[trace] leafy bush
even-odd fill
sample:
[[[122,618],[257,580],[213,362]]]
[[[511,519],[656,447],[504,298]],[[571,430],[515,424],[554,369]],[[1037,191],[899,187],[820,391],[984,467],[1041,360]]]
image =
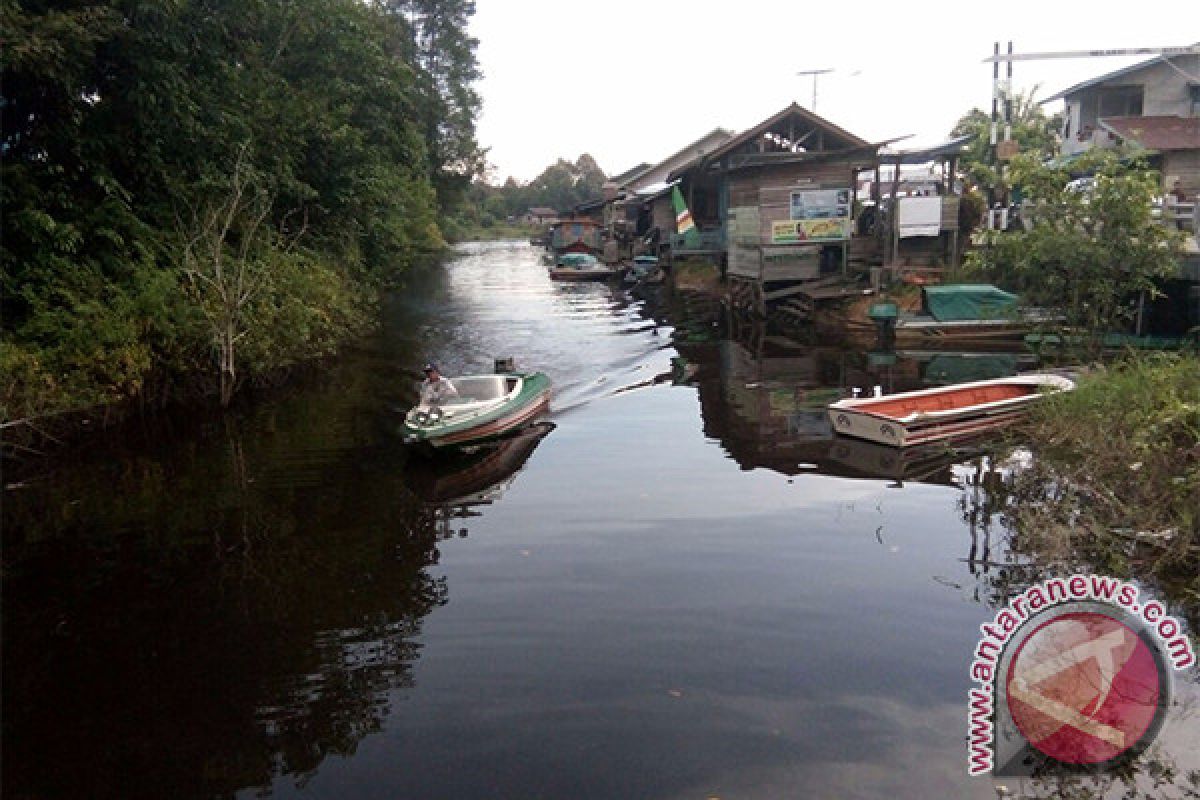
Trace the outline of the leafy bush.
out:
[[[988,231],[981,247],[968,254],[965,271],[1020,293],[1026,302],[1062,310],[1067,324],[1098,332],[1123,329],[1136,312],[1137,295],[1157,296],[1159,282],[1177,271],[1180,235],[1153,218],[1153,199],[1158,191],[1158,176],[1138,162],[1127,162],[1106,151],[1092,151],[1069,168],[1049,166],[1032,156],[1020,156],[1012,162],[1011,177],[1029,200],[1024,210],[1031,228],[1013,232]],[[1094,171],[1093,189],[1083,192],[1070,186],[1074,170]]]

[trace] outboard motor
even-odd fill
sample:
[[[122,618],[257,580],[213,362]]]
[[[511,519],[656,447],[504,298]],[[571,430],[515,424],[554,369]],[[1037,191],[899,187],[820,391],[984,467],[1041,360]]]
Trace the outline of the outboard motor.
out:
[[[507,374],[515,372],[515,360],[511,357],[506,357],[504,358],[498,358],[494,359],[494,372],[498,374]]]
[[[894,303],[887,302],[873,304],[868,311],[868,317],[875,323],[879,345],[886,350],[895,339],[895,328],[898,316],[898,306]]]

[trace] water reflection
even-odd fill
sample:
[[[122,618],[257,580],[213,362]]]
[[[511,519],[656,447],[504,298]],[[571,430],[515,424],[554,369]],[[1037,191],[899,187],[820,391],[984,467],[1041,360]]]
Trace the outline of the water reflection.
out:
[[[259,417],[226,419],[172,441],[171,458],[153,452],[93,463],[88,470],[68,470],[5,499],[4,783],[6,796],[219,796],[247,786],[267,786],[283,774],[302,785],[329,755],[349,755],[394,712],[394,691],[412,686],[423,618],[448,598],[446,580],[431,573],[452,520],[498,498],[553,425],[546,423],[457,459],[420,460],[392,447],[350,447],[311,436],[319,422],[327,432],[349,422],[332,401],[337,390]],[[304,446],[281,444],[306,429]]]
[[[549,422],[539,422],[503,439],[464,450],[427,456],[416,454],[409,458],[405,468],[405,484],[420,498],[436,520],[440,538],[468,535],[465,520],[482,515],[478,509],[495,503],[516,479],[518,473],[541,441],[556,426]]]
[[[973,354],[927,353],[901,354],[846,351],[768,333],[763,326],[734,322],[727,337],[714,342],[682,342],[679,347],[689,361],[691,382],[698,387],[705,433],[718,441],[742,469],[766,468],[789,476],[812,472],[851,477],[865,477],[953,484],[951,467],[978,454],[977,441],[942,442],[935,446],[898,450],[833,435],[826,410],[830,403],[855,393],[894,392],[920,388],[945,377],[947,369],[1008,369],[1010,375],[1018,360],[991,355],[979,363]]]
[[[446,600],[446,585],[427,570],[439,559],[435,523],[400,479],[401,467],[388,452],[291,451],[303,461],[283,473],[271,437],[261,435],[261,418],[250,429],[229,419],[198,438],[178,440],[170,460],[148,454],[56,476],[55,481],[5,499],[4,782],[7,796],[215,796],[270,782],[278,774],[309,775],[330,754],[352,754],[363,736],[379,729],[391,708],[388,692],[411,684],[421,619]]]
[[[981,622],[1038,555],[1005,528],[1004,468],[968,450],[883,455],[830,436],[823,412],[827,399],[855,390],[915,388],[946,373],[932,355],[851,352],[729,324],[711,298],[672,297],[662,306],[632,301],[612,288],[554,286],[531,247],[474,246],[443,272],[417,277],[388,304],[382,341],[335,364],[322,382],[232,418],[179,420],[93,448],[4,496],[4,795],[14,797],[250,796],[409,797],[995,796],[990,785],[967,781],[962,743],[968,659]],[[553,377],[553,424],[458,460],[416,461],[396,445],[389,408],[409,406],[420,362],[438,360],[450,374],[476,371],[505,354]]]

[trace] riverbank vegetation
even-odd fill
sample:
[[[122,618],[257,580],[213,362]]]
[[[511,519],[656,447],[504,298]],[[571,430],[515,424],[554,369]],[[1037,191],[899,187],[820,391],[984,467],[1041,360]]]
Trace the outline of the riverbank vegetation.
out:
[[[1015,530],[1014,551],[1036,556],[1042,563],[1057,563],[1072,568],[1086,566],[1118,576],[1156,580],[1188,616],[1194,632],[1200,621],[1200,355],[1189,353],[1129,357],[1084,375],[1075,391],[1052,396],[1032,411],[1019,438],[1034,443],[1030,463],[1009,476],[1007,513]]]
[[[1161,281],[1177,273],[1183,234],[1161,224],[1154,216],[1154,201],[1159,192],[1160,176],[1137,159],[1121,158],[1111,152],[1099,149],[1090,151],[1067,167],[1044,162],[1037,153],[1015,157],[1009,172],[1013,184],[1020,186],[1026,199],[1024,225],[1017,231],[985,231],[979,246],[968,253],[963,267],[967,277],[986,280],[1019,293],[1025,303],[1054,310],[1061,317],[1051,321],[1056,329],[1065,326],[1097,338],[1105,332],[1125,332],[1137,314],[1141,304],[1160,295]],[[1085,181],[1072,180],[1078,173],[1092,176]]]
[[[108,2],[6,4],[1,12],[7,43],[3,73],[3,334],[0,340],[0,417],[9,422],[63,411],[131,402],[153,405],[207,395],[228,402],[236,390],[262,377],[333,352],[340,343],[369,327],[376,292],[446,246],[440,222],[459,202],[483,163],[473,127],[481,103],[471,84],[479,76],[467,22],[474,9],[471,0],[296,0],[287,4]]]

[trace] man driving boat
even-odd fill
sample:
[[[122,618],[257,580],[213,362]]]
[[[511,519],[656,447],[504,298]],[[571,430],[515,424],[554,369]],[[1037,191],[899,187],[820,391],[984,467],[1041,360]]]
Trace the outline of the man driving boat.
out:
[[[426,377],[421,386],[420,406],[439,406],[448,399],[458,396],[458,392],[451,381],[440,374],[436,365],[428,363],[424,366],[423,371]]]

